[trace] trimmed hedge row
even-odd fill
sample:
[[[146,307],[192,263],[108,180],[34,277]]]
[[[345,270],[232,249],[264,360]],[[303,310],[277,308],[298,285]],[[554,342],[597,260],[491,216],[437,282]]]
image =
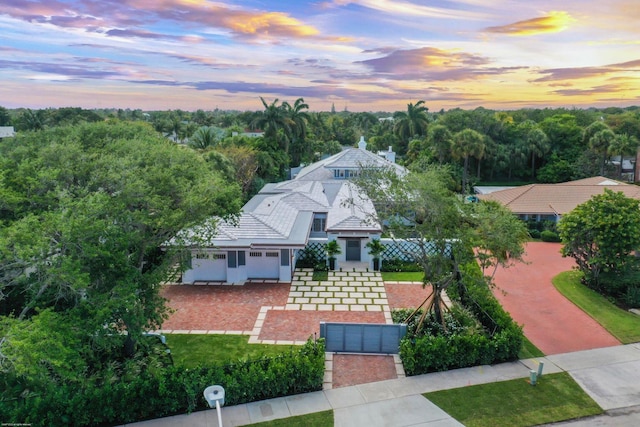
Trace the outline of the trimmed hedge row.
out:
[[[459,289],[451,289],[449,293],[450,297],[456,300],[472,312],[484,327],[485,333],[457,334],[449,336],[437,336],[405,337],[400,343],[400,355],[407,375],[417,375],[426,373],[480,365],[499,363],[516,359],[522,344],[523,337],[522,328],[516,324],[495,298],[487,286],[475,285]]]
[[[28,423],[34,426],[77,426],[116,425],[205,409],[207,405],[202,394],[206,387],[213,384],[222,385],[225,389],[225,405],[231,405],[319,390],[322,386],[324,371],[324,341],[309,341],[299,349],[281,355],[237,362],[224,365],[189,369],[173,367],[154,372],[142,371],[124,381],[103,384],[99,387],[87,387],[79,388],[77,384],[49,384],[45,389],[33,390],[29,397],[2,401],[0,407],[0,419],[6,423]],[[16,395],[20,395],[19,384],[15,383]]]

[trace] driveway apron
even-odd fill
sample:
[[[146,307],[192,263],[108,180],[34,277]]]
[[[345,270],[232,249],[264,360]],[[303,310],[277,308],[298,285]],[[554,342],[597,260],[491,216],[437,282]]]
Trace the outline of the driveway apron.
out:
[[[593,319],[559,293],[552,284],[551,279],[561,272],[571,270],[575,265],[573,258],[563,258],[560,253],[561,245],[557,243],[531,242],[526,245],[525,264],[520,263],[506,269],[499,268],[495,276],[496,287],[493,292],[505,309],[509,312],[516,322],[523,325],[524,332],[528,339],[547,355],[619,345],[620,343]]]

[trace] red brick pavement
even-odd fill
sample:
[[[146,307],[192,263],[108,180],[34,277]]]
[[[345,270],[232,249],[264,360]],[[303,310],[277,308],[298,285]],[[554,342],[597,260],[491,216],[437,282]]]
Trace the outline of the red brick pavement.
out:
[[[570,270],[576,264],[572,258],[562,258],[560,254],[561,245],[555,243],[531,242],[527,244],[524,258],[527,264],[520,263],[507,269],[498,269],[495,276],[496,288],[493,293],[518,324],[524,324],[524,333],[541,351],[548,355],[617,345],[621,344],[593,319],[559,293],[552,284],[551,279],[561,272]]]
[[[163,329],[168,330],[217,330],[252,331],[261,306],[284,306],[287,301],[290,284],[249,283],[242,286],[170,285],[165,286],[162,291],[162,295],[169,300],[168,305],[176,311],[164,322]]]
[[[421,283],[415,284],[392,284],[386,283],[385,288],[389,305],[392,310],[403,308],[416,308],[422,303],[429,294],[431,290],[430,287],[425,289]]]
[[[333,378],[332,387],[336,388],[397,378],[397,375],[393,356],[376,355],[335,354],[333,357]]]
[[[385,323],[384,314],[381,312],[358,312],[336,311],[312,311],[268,310],[261,332],[258,338],[261,340],[305,340],[311,337],[319,337],[319,326],[321,321],[328,322],[371,323]]]

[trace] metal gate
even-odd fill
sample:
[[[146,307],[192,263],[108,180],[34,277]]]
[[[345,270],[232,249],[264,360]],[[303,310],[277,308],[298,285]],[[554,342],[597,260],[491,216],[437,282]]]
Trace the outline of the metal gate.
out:
[[[407,329],[406,324],[369,324],[347,323],[332,323],[320,322],[320,336],[325,339],[326,352],[365,353],[388,354],[397,354],[399,351],[399,343],[406,333]]]

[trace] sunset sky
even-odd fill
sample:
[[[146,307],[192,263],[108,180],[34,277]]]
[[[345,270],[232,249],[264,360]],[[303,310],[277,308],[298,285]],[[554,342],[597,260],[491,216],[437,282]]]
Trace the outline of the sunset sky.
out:
[[[640,105],[640,8],[637,0],[519,0],[436,0],[432,1],[338,0],[319,1],[279,0],[207,1],[201,0],[0,0],[0,106],[37,108],[56,107],[210,110],[215,109],[262,110],[259,97],[292,101],[302,96],[314,111],[329,110],[333,104],[338,111],[405,111],[407,103],[423,99],[431,111],[459,107],[468,109],[480,106],[497,109]]]

